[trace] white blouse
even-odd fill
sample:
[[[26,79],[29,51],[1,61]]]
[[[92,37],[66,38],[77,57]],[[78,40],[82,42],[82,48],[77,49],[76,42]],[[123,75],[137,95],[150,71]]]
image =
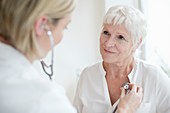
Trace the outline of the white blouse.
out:
[[[63,87],[57,84],[50,81],[37,72],[37,71],[33,65],[20,53],[10,46],[0,43],[0,113],[76,113],[76,111],[71,104],[67,98],[65,94],[65,91]]]
[[[139,108],[136,113],[170,113],[170,78],[158,67],[154,65],[148,63],[139,59],[136,59],[136,63],[133,69],[129,75],[128,75],[130,82],[138,85],[142,87],[143,89],[144,95],[143,100]],[[84,69],[81,75],[78,83],[76,95],[75,96],[74,105],[78,111],[78,113],[112,113],[117,105],[119,100],[118,100],[112,107],[107,84],[105,77],[106,73],[103,68],[102,63],[103,62],[100,62],[95,64]]]

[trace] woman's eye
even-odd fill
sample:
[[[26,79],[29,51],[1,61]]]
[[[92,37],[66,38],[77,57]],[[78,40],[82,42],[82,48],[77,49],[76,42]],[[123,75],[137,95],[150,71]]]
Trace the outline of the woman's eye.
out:
[[[122,40],[125,40],[124,36],[120,35],[117,37]]]
[[[109,35],[111,34],[107,31],[103,31],[103,34],[108,35]]]

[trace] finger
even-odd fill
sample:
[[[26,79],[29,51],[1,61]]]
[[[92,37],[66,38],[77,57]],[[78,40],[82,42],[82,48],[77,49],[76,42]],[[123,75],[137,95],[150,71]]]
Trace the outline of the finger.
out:
[[[133,83],[131,91],[133,92],[137,92],[137,86],[134,84]]]
[[[138,87],[138,92],[137,92],[140,98],[142,99],[143,95],[143,88],[142,87]]]
[[[123,98],[125,95],[125,89],[121,87],[121,93],[120,98]]]
[[[128,84],[130,88],[130,90],[131,90],[134,84],[130,83]]]
[[[137,87],[137,92],[142,93],[143,92],[143,88],[141,87]]]

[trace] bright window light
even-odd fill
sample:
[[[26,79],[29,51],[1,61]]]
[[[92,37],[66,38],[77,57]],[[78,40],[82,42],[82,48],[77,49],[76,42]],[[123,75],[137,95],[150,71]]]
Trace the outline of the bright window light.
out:
[[[149,37],[148,46],[150,48],[150,52],[148,52],[148,60],[159,65],[163,68],[163,70],[170,74],[170,42],[169,44],[170,40],[170,0],[149,0],[148,11],[148,16],[149,30],[149,34],[148,39]]]

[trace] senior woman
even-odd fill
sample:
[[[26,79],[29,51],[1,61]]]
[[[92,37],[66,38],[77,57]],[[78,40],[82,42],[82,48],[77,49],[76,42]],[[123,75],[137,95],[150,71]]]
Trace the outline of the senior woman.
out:
[[[120,89],[125,83],[129,83],[136,84],[134,86],[135,88],[137,84],[137,92],[142,86],[143,90],[143,98],[141,104],[137,110],[132,110],[132,113],[170,113],[170,87],[170,80],[166,74],[158,67],[135,57],[135,53],[137,49],[140,45],[144,39],[147,33],[146,28],[147,28],[146,21],[143,14],[138,10],[132,7],[120,5],[116,5],[111,7],[107,12],[104,17],[103,26],[102,31],[100,37],[100,51],[103,61],[97,63],[87,67],[82,72],[78,84],[74,104],[78,111],[78,113],[112,113],[116,112],[117,106],[119,102],[121,95]],[[127,91],[127,94],[131,93],[131,91]]]
[[[57,84],[52,82],[53,68],[53,49],[61,40],[63,35],[63,31],[71,20],[71,13],[73,10],[75,5],[73,0],[13,0],[0,0],[0,65],[0,113],[76,113],[76,111],[72,105],[71,105],[66,96],[63,87]],[[128,95],[124,95],[126,91],[122,90],[122,96],[120,104],[118,109],[120,113],[129,112],[125,105],[129,103],[131,107],[135,104],[140,102],[142,96],[138,94],[133,93]],[[50,80],[38,73],[38,72],[34,67],[32,63],[36,60],[44,58],[51,49],[52,54],[50,66],[46,66],[45,62],[41,61],[45,73],[49,76]],[[51,71],[50,73],[46,71],[46,67],[49,67]],[[135,99],[131,98],[132,96],[137,98]]]

